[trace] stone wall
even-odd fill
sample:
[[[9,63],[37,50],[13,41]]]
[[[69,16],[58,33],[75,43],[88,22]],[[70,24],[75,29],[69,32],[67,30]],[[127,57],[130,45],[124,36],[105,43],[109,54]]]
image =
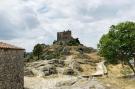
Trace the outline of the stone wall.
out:
[[[57,35],[57,41],[64,41],[73,39],[72,36],[72,35],[71,31],[65,31],[63,32],[58,32]]]
[[[23,67],[24,67],[23,60],[24,54],[24,50],[7,49],[0,49],[0,89],[23,89],[24,82],[23,78],[24,78],[23,70],[24,72]]]

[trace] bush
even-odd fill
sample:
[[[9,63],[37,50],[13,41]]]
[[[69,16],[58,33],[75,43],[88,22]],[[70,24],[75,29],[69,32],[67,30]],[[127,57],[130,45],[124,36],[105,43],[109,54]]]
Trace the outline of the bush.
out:
[[[84,54],[79,54],[81,53],[78,54],[73,58],[78,59],[78,58],[81,59],[91,59],[88,55]]]
[[[68,42],[67,43],[68,46],[76,46],[80,45],[80,42],[78,38],[77,39],[73,39]]]
[[[121,73],[125,76],[127,76],[132,73],[131,69],[130,68],[126,66],[126,67],[123,68],[123,70],[121,70]]]
[[[38,44],[34,46],[33,52],[33,56],[36,56],[37,58],[37,60],[39,60],[41,56],[42,55],[45,48],[49,46],[46,45],[44,44]]]
[[[97,50],[90,47],[88,47],[82,46],[84,47],[80,47],[75,50],[78,51],[81,53],[90,53],[98,51]]]
[[[59,59],[60,58],[60,54],[56,52],[50,51],[46,52],[44,52],[41,57],[42,60],[46,60],[55,59],[53,58]]]

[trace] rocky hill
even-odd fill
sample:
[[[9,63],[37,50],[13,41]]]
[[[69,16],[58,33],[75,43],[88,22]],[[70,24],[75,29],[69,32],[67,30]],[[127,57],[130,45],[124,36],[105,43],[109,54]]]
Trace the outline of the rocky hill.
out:
[[[134,80],[120,78],[125,74],[130,73],[130,71],[126,71],[126,72],[122,69],[122,65],[109,65],[107,66],[108,72],[108,76],[101,76],[97,78],[98,77],[93,76],[93,74],[102,74],[104,69],[101,67],[105,67],[104,63],[104,59],[97,54],[97,50],[93,48],[84,46],[76,39],[70,39],[72,40],[62,41],[54,41],[53,45],[51,45],[39,44],[35,46],[33,52],[28,54],[27,55],[25,59],[26,59],[24,71],[25,79],[24,77],[25,83],[25,85],[24,83],[26,89],[134,89]],[[34,54],[37,53],[36,55]]]
[[[26,62],[25,73],[26,76],[40,76],[45,77],[47,76],[60,74],[67,75],[90,75],[95,69],[96,63],[98,63],[102,59],[101,57],[97,55],[96,49],[90,48],[92,47],[88,47],[81,45],[76,46],[62,45],[54,44],[50,46],[48,45],[40,44],[45,47],[43,47],[43,51],[41,55],[39,60],[36,61],[36,57],[34,56],[30,59],[28,60],[32,62]]]
[[[73,84],[84,80],[79,80],[83,78],[88,78],[90,75],[96,71],[96,63],[100,62],[102,59],[101,57],[97,55],[97,53],[96,49],[89,47],[87,47],[79,43],[77,46],[73,41],[73,44],[71,45],[72,41],[70,44],[70,45],[66,43],[67,44],[62,44],[54,43],[53,45],[49,45],[41,44],[42,48],[43,46],[42,54],[40,55],[40,59],[37,60],[37,57],[33,55],[26,58],[29,59],[25,64],[25,79],[27,84],[24,85],[29,88],[31,87],[29,86],[33,86],[27,81],[31,81],[29,79],[38,77],[46,79],[53,79],[51,78],[58,79],[63,78],[63,80],[61,81],[57,80],[55,84],[51,86],[59,87],[59,88],[63,86],[69,86],[73,85]],[[66,77],[72,78],[68,80],[67,80]],[[30,88],[33,89],[37,89],[36,87],[34,88]],[[45,88],[47,89],[51,89],[50,86],[49,88]],[[89,86],[92,87],[93,87],[93,85]],[[73,82],[68,82],[71,81]],[[67,87],[63,88],[64,89]],[[54,89],[56,88],[51,88]],[[64,78],[65,76],[65,80]],[[45,89],[44,87],[43,89]],[[82,85],[83,87],[83,84]]]
[[[96,69],[96,63],[100,61],[101,59],[97,54],[96,52],[93,52],[81,54],[77,51],[73,50],[70,55],[66,55],[65,58],[61,59],[42,60],[40,60],[32,62],[26,63],[25,68],[25,87],[29,89],[83,89],[106,89],[107,87],[106,85],[102,85],[102,83],[92,79],[92,80],[88,78],[94,73],[95,73]],[[116,88],[108,88],[111,89],[118,89]],[[72,47],[75,48],[77,47]]]
[[[36,60],[36,57],[32,57],[31,61],[25,63],[25,76],[24,81],[25,79],[25,84],[24,84],[26,89],[134,89],[134,80],[132,77],[133,80],[120,78],[120,76],[124,76],[123,75],[121,72],[122,70],[125,74],[126,72],[122,69],[122,65],[108,65],[108,77],[104,77],[95,78],[91,76],[93,75],[91,74],[96,73],[97,69],[95,68],[98,66],[99,62],[103,61],[103,58],[102,58],[98,55],[96,50],[90,47],[88,47],[81,45],[76,46],[60,45],[56,44],[50,45],[52,46],[42,44],[43,48],[44,46],[43,52],[39,60]]]

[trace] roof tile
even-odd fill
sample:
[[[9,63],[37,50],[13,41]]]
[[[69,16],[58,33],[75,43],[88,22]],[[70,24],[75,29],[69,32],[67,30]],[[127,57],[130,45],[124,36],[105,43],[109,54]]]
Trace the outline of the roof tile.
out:
[[[24,50],[23,48],[17,47],[13,45],[1,42],[0,43],[0,48],[5,49],[13,49]]]

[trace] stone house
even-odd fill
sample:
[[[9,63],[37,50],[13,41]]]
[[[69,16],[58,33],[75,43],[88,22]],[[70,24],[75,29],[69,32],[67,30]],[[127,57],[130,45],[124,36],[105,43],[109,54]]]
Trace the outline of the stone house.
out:
[[[24,71],[23,66],[24,68],[23,60],[24,56],[24,52],[25,50],[21,48],[8,44],[1,42],[0,43],[0,89],[25,89],[23,88],[24,84],[24,79],[23,81],[24,76],[23,71]]]

